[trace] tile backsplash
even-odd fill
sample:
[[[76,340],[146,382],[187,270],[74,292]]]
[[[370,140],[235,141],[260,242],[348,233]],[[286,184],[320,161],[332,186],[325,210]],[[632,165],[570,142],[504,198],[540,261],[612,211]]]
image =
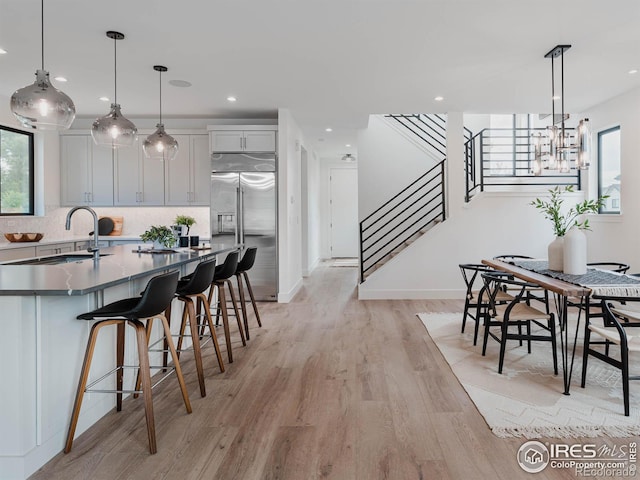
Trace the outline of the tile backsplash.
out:
[[[209,224],[209,207],[119,207],[95,207],[94,209],[99,216],[123,216],[123,229],[122,236],[137,236],[144,232],[150,225],[172,225],[177,215],[186,215],[193,216],[196,220],[196,224],[191,227],[190,234],[208,237],[210,233]],[[91,215],[87,212],[76,212],[73,217],[70,231],[65,230],[66,215],[71,208],[55,206],[45,207],[46,215],[43,217],[0,217],[0,233],[17,232],[39,232],[44,233],[46,239],[62,239],[80,235],[86,235],[93,230],[93,221]],[[0,243],[8,243],[2,234],[0,236]]]

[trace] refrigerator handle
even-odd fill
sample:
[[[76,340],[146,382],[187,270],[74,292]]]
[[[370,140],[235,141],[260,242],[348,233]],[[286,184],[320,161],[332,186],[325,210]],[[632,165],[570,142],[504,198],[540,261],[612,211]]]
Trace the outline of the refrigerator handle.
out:
[[[240,198],[239,207],[240,214],[239,215],[240,220],[239,224],[240,232],[240,243],[244,244],[245,243],[244,226],[244,188],[243,190],[241,186],[239,189],[240,194],[239,197]]]
[[[240,236],[241,214],[240,204],[241,200],[241,191],[240,187],[236,187],[236,219],[234,235],[236,244],[240,243]]]

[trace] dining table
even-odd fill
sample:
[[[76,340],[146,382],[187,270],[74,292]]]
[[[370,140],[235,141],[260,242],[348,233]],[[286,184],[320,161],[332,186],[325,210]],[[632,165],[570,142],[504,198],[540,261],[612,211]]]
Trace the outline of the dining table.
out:
[[[581,275],[572,275],[549,269],[547,260],[529,259],[517,259],[506,261],[495,259],[483,259],[482,263],[494,269],[508,273],[517,278],[536,285],[553,294],[556,314],[559,323],[564,391],[564,395],[570,395],[570,387],[578,336],[583,312],[588,325],[590,307],[590,298],[595,296],[599,298],[640,296],[640,278],[595,268],[587,268],[586,273]],[[569,307],[579,307],[574,329],[569,328]]]

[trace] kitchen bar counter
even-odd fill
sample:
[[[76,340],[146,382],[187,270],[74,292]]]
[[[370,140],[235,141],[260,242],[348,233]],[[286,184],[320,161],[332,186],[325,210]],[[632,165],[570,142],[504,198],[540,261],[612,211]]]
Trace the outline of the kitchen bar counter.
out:
[[[92,259],[55,265],[14,265],[7,263],[0,265],[0,295],[83,295],[107,288],[152,273],[160,272],[208,257],[236,249],[234,245],[214,244],[207,250],[192,250],[188,248],[174,249],[177,253],[163,254],[136,253],[136,246],[122,245],[100,249],[100,253],[104,254],[96,264]]]
[[[136,244],[102,248],[99,252],[106,255],[95,264],[91,257],[83,261],[54,265],[0,265],[0,326],[2,333],[0,342],[0,424],[0,480],[24,480],[63,449],[85,349],[92,322],[75,319],[78,315],[121,299],[139,296],[152,276],[176,269],[183,275],[191,273],[200,261],[221,254],[217,262],[222,262],[226,252],[236,249],[236,245],[213,244],[208,250],[179,249],[173,254],[152,254],[138,253]],[[115,408],[115,395],[85,394],[77,430],[77,436]],[[90,381],[99,378],[112,370],[115,365],[115,329],[105,328],[97,345],[91,369]],[[125,365],[138,365],[133,329],[126,329],[125,348]],[[179,333],[182,307],[178,301],[172,311],[172,333]],[[125,373],[125,388],[133,388],[135,380],[135,370],[127,369]],[[115,376],[109,375],[97,388],[110,389],[115,388]],[[150,356],[151,365],[162,364],[162,353],[153,351]],[[158,321],[151,332],[151,343],[162,337]],[[131,422],[139,421],[134,413]],[[146,446],[139,453],[145,455]],[[121,415],[132,415],[124,410]],[[198,392],[188,392],[195,397]]]

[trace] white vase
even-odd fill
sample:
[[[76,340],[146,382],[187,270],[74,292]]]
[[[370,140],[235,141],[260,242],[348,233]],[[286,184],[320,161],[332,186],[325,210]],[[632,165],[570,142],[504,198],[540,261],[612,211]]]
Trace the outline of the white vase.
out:
[[[583,231],[577,228],[571,228],[565,236],[564,245],[563,271],[568,274],[575,275],[582,275],[586,273],[587,269],[587,247],[586,236]]]
[[[564,237],[556,237],[548,246],[548,269],[556,271],[563,271],[563,265]]]

